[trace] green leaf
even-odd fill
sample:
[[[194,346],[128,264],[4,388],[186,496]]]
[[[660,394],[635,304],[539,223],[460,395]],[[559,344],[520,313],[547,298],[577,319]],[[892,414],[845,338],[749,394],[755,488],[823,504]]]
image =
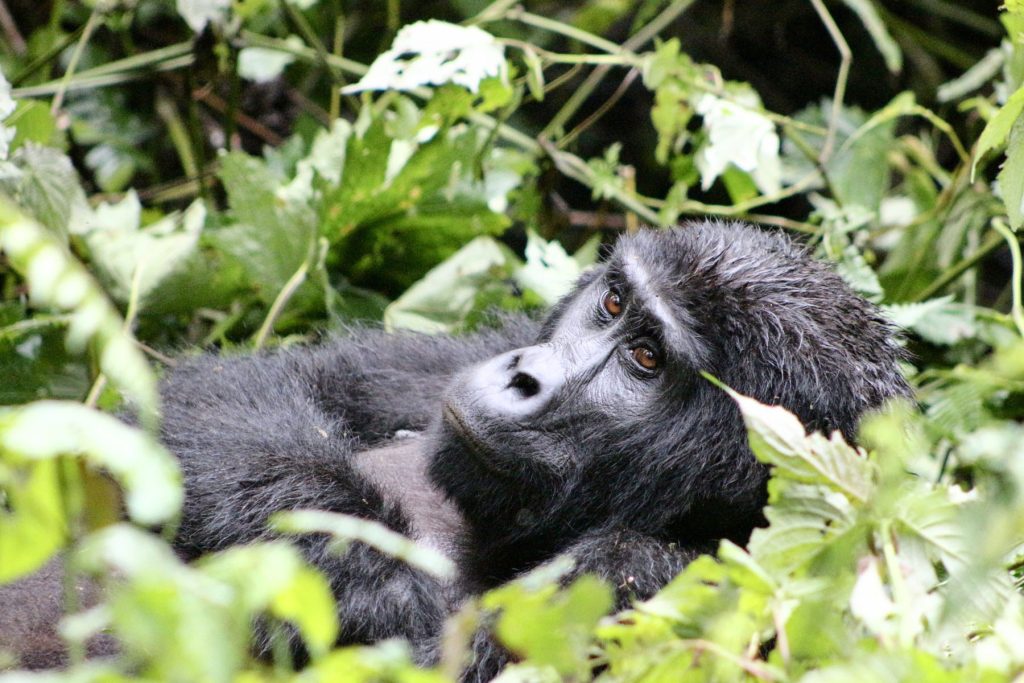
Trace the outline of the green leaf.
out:
[[[314,655],[322,655],[333,645],[337,637],[339,625],[333,594],[327,581],[322,574],[307,567],[299,567],[292,576],[290,582],[275,595],[271,607],[272,613],[278,617],[296,624],[305,642]]]
[[[792,483],[776,477],[769,484],[770,505],[764,511],[770,525],[764,528],[755,529],[748,544],[748,550],[755,560],[776,576],[787,576],[806,566],[834,541],[853,527],[855,517],[853,508],[844,496],[823,486]]]
[[[227,682],[233,680],[249,656],[250,634],[253,615],[245,609],[247,602],[232,585],[182,563],[167,544],[150,534],[125,524],[110,526],[86,538],[78,555],[81,565],[99,576],[105,587],[110,628],[122,649],[131,659],[135,673],[151,680],[182,681],[186,680]]]
[[[557,241],[548,242],[531,230],[527,230],[526,264],[516,272],[515,278],[520,286],[539,295],[548,306],[554,305],[561,297],[568,293],[584,269],[596,261],[599,239],[592,239],[573,256],[569,256]]]
[[[132,189],[118,204],[101,203],[94,211],[85,212],[72,227],[72,233],[81,235],[89,248],[92,263],[111,294],[120,301],[128,302],[134,288],[143,308],[151,294],[169,277],[182,272],[187,261],[195,255],[206,216],[205,206],[200,202],[195,202],[182,214],[172,214],[144,228],[141,227],[142,208],[136,193]]]
[[[61,142],[56,121],[48,106],[41,101],[29,100],[23,100],[18,102],[16,110],[4,120],[2,125],[8,128],[13,127],[16,132],[11,142],[9,151],[12,152],[29,142],[44,146],[58,146],[57,143]]]
[[[971,168],[971,178],[973,182],[978,163],[988,152],[1000,146],[1007,140],[1012,128],[1024,110],[1024,88],[1019,88],[998,111],[994,117],[989,121],[978,139]]]
[[[182,502],[181,479],[175,459],[149,435],[110,416],[76,403],[51,401],[40,401],[0,412],[3,417],[3,428],[0,432],[0,448],[7,452],[8,456],[29,460],[46,460],[66,455],[83,457],[85,462],[99,470],[110,473],[125,489],[128,516],[142,524],[155,524],[167,520],[177,512]]]
[[[1006,158],[998,175],[999,190],[1006,208],[1011,227],[1015,230],[1019,229],[1024,222],[1024,119],[1019,118],[1014,123],[1009,134],[1009,140],[1006,151]]]
[[[452,256],[461,247],[479,235],[499,235],[510,223],[504,215],[492,212],[482,201],[456,199],[452,201],[431,201],[419,205],[416,210],[368,224],[343,242],[339,248],[343,253],[340,264],[354,284],[375,289],[395,297],[405,291],[437,264]]]
[[[22,208],[56,235],[66,237],[73,210],[87,208],[85,196],[70,160],[67,156],[58,150],[27,141],[13,156],[9,162],[0,162],[0,191],[5,192]]]
[[[321,655],[336,641],[338,629],[337,613],[331,589],[322,575],[307,566],[296,548],[285,543],[265,543],[257,545],[238,546],[203,560],[199,566],[205,574],[234,587],[236,593],[233,607],[253,614],[268,610],[277,617],[293,622],[314,655]]]
[[[231,153],[221,159],[220,175],[225,185],[233,225],[209,232],[208,238],[218,249],[232,258],[244,269],[251,284],[264,302],[272,303],[286,283],[310,256],[315,245],[316,219],[314,211],[307,204],[278,196],[277,189],[282,179],[275,176],[263,161],[240,153]],[[302,306],[302,297],[293,297],[292,306]],[[304,292],[312,297],[311,288]]]
[[[429,333],[450,332],[458,328],[472,311],[482,289],[488,282],[509,277],[518,266],[518,260],[509,249],[492,238],[479,236],[448,259],[431,270],[385,310],[384,321],[387,329],[409,329]]]
[[[0,511],[0,584],[25,576],[43,566],[65,543],[68,537],[68,525],[64,512],[62,480],[59,462],[51,459],[32,463],[16,463],[0,449],[0,498],[5,502]],[[0,415],[0,440],[10,420],[8,415]]]
[[[834,432],[829,440],[819,433],[807,434],[802,424],[792,413],[779,406],[769,406],[726,388],[727,393],[737,402],[747,428],[751,448],[758,459],[775,467],[777,476],[803,483],[824,485],[862,503],[868,500],[874,487],[872,466],[863,455],[847,444],[839,432]]]
[[[516,581],[485,597],[485,604],[492,609],[502,609],[496,631],[502,642],[516,653],[528,658],[535,665],[550,666],[563,675],[582,674],[589,669],[586,653],[593,627],[612,607],[612,594],[609,586],[595,577],[585,574],[573,582],[567,589],[559,590],[554,584],[531,590]]]

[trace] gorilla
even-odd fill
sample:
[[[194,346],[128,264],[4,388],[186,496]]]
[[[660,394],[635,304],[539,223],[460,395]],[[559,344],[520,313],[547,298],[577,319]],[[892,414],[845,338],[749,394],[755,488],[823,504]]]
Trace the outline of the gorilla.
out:
[[[419,662],[436,661],[442,621],[463,598],[501,584],[562,554],[575,559],[573,574],[595,573],[615,586],[618,607],[651,596],[694,558],[726,537],[742,544],[763,518],[768,471],[750,452],[741,416],[730,397],[700,376],[704,370],[743,394],[789,409],[810,429],[854,436],[860,416],[891,398],[910,394],[898,365],[902,355],[891,325],[826,266],[784,236],[741,224],[704,221],[662,231],[642,231],[621,237],[606,261],[589,271],[540,323],[523,316],[502,318],[498,327],[463,336],[430,336],[357,329],[324,345],[235,358],[206,355],[182,363],[163,381],[162,440],[181,462],[187,494],[175,547],[186,558],[271,536],[266,520],[277,511],[309,507],[369,518],[442,551],[455,561],[459,576],[446,584],[358,542],[338,556],[322,534],[295,539],[305,556],[327,576],[341,611],[341,643],[370,643],[394,636],[409,639]],[[510,655],[480,633],[466,678],[482,680],[494,675]]]

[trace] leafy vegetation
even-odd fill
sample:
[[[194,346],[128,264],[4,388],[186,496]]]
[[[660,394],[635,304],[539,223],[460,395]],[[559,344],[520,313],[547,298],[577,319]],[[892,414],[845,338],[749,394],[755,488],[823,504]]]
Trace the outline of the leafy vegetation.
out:
[[[0,405],[0,557],[0,582],[16,581],[63,551],[69,576],[94,575],[109,588],[102,604],[83,610],[71,605],[62,626],[73,666],[46,680],[448,680],[456,676],[477,623],[497,613],[496,635],[522,659],[502,675],[507,680],[1002,681],[1024,676],[1024,308],[1019,234],[1024,215],[1024,3],[1008,0],[997,17],[983,1],[782,0],[768,17],[739,3],[684,0],[541,2],[362,3],[339,0],[50,0],[1,0],[0,10]],[[156,376],[183,349],[217,347],[228,353],[311,340],[358,320],[430,332],[472,329],[495,307],[530,310],[550,304],[597,257],[600,238],[643,224],[668,225],[693,215],[745,219],[803,235],[816,252],[906,329],[918,406],[896,406],[865,424],[859,449],[832,435],[806,435],[793,415],[737,395],[756,455],[773,467],[767,520],[745,549],[729,543],[693,563],[655,598],[609,617],[610,589],[589,576],[560,589],[558,561],[474,601],[453,617],[444,659],[435,670],[417,669],[401,643],[334,648],[337,618],[326,582],[284,541],[238,548],[183,565],[153,528],[173,525],[182,494],[172,458],[151,436],[159,418]],[[432,573],[451,571],[444,560],[373,524],[321,513],[297,513],[278,520],[281,531],[319,531],[374,545]],[[276,643],[283,627],[297,630],[312,656],[300,671],[280,646],[269,664],[248,654],[254,623]],[[116,661],[84,662],[84,641],[105,629],[124,645]],[[128,427],[108,414],[128,404],[140,417]],[[35,680],[13,670],[0,681]]]

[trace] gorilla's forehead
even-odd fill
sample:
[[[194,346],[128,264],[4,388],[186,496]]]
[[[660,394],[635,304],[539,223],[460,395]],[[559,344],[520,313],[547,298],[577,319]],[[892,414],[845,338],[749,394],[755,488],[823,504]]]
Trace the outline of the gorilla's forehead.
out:
[[[636,241],[624,241],[609,264],[609,275],[627,289],[634,313],[646,317],[657,329],[670,353],[683,358],[695,366],[700,367],[707,361],[708,351],[690,307],[691,292],[686,287],[687,278],[655,259],[648,258],[647,250],[638,247]]]

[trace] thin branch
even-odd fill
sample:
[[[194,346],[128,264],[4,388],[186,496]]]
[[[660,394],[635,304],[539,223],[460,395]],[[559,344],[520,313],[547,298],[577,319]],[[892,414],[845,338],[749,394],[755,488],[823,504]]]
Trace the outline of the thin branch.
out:
[[[25,54],[27,47],[25,40],[19,31],[4,1],[0,0],[0,26],[3,30],[9,44],[16,55],[20,57]]]
[[[612,95],[593,112],[556,143],[559,148],[564,148],[604,116],[626,93],[639,74],[636,68],[630,70]]]
[[[910,299],[911,303],[923,301],[933,296],[950,284],[979,262],[1003,243],[1003,237],[998,234],[993,234],[984,242],[971,255],[950,267],[928,286]]]
[[[59,112],[69,83],[72,78],[86,46],[97,26],[102,14],[99,3],[90,14],[80,38],[73,51],[61,82],[60,87],[55,94],[51,106],[51,113],[55,115]]]
[[[1022,272],[1022,261],[1020,245],[1016,236],[1010,229],[1002,218],[995,218],[992,222],[993,228],[1005,239],[1010,250],[1012,262],[1012,294],[1011,317],[1020,334],[1024,337],[1024,304],[1022,304],[1022,288],[1021,284]]]
[[[841,59],[833,95],[832,108],[825,140],[818,159],[823,164],[830,158],[834,145],[852,61],[852,52],[842,33],[824,4],[823,0],[809,0],[821,20],[838,50]]]

